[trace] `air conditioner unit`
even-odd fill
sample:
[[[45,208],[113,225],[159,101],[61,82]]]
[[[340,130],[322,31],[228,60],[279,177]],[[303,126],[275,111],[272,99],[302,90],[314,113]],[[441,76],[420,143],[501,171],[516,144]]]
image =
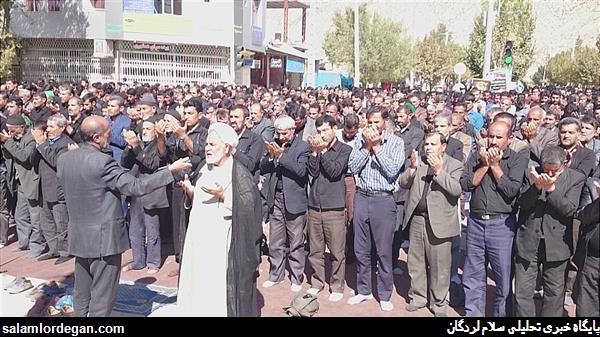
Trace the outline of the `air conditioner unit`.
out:
[[[274,35],[273,44],[281,44],[282,42],[282,33],[275,33]]]
[[[109,58],[114,56],[113,53],[113,41],[108,41],[104,39],[95,39],[94,42],[94,46],[93,57],[98,58]]]

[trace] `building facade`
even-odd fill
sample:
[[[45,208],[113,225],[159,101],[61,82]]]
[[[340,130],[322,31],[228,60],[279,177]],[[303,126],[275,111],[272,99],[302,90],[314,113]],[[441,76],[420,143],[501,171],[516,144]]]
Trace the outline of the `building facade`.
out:
[[[20,73],[23,80],[35,80],[39,78],[52,78],[58,81],[77,80],[85,78],[91,81],[111,81],[176,84],[182,84],[196,82],[200,84],[220,84],[233,82],[249,85],[251,78],[250,66],[240,66],[237,51],[242,49],[264,55],[264,30],[266,15],[266,0],[60,0],[20,0],[11,13],[11,31],[22,40]]]

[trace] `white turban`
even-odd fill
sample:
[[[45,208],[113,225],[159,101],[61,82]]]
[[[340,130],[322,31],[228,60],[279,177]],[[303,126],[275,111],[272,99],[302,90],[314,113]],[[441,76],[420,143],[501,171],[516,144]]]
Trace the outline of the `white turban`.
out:
[[[219,122],[210,125],[208,132],[214,131],[217,135],[225,144],[229,145],[234,148],[237,146],[239,139],[238,135],[233,128],[229,125],[224,123]]]

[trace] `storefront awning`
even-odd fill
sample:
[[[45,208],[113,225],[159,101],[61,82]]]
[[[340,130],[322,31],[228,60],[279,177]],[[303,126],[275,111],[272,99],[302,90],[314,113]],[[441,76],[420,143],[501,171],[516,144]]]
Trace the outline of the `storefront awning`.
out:
[[[308,59],[308,56],[303,52],[295,48],[288,44],[283,44],[275,46],[276,45],[269,44],[267,47],[267,52],[272,51],[277,53],[291,56],[303,59]]]

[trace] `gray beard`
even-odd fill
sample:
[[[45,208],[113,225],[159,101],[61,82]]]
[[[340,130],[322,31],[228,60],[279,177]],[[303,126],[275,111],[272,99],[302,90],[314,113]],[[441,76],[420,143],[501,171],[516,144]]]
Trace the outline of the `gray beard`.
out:
[[[218,152],[220,153],[215,153],[211,156],[206,158],[206,160],[207,164],[211,164],[212,165],[220,161],[226,155],[222,152]]]

